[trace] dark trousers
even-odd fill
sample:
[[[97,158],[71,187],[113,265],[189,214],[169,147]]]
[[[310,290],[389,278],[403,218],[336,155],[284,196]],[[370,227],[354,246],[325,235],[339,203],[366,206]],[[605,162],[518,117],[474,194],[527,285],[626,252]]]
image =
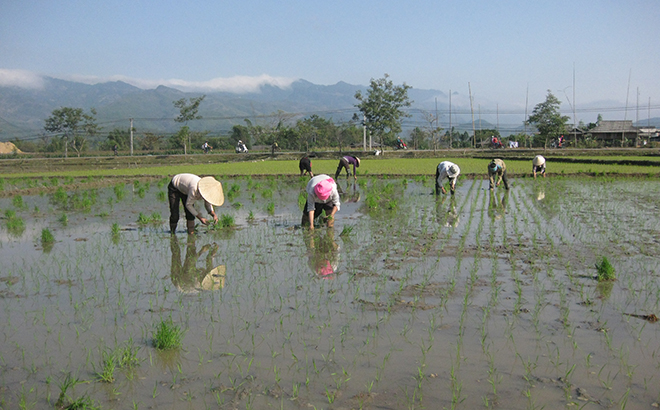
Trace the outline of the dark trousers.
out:
[[[315,203],[315,208],[313,212],[313,221],[321,215],[323,210],[326,210],[326,215],[330,215],[335,205],[329,204],[319,203]],[[309,224],[307,208],[308,204],[306,201],[303,211],[301,225],[305,226]]]
[[[307,157],[305,157],[299,160],[299,169],[302,176],[304,172],[312,173],[311,164],[311,160]]]
[[[195,216],[189,211],[185,205],[187,200],[187,195],[185,195],[173,186],[172,181],[168,186],[168,196],[170,211],[170,226],[174,225],[175,227],[177,224],[180,216],[179,209],[179,202],[183,203],[184,207],[185,215],[187,221],[195,221]]]
[[[502,174],[502,182],[504,183],[505,189],[509,190],[509,186],[507,176],[507,171],[505,170]],[[499,176],[497,172],[493,177],[494,183],[496,183]],[[490,187],[492,189],[495,187],[491,184]]]
[[[337,179],[343,168],[345,168],[347,176],[348,178],[350,175],[350,165],[346,159],[342,158],[341,158],[338,165],[335,175],[335,180]]]

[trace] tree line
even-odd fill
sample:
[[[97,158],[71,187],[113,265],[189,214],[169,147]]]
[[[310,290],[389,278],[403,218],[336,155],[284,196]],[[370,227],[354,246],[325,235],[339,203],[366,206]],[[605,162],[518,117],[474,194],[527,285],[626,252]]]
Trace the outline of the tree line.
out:
[[[108,132],[106,137],[94,146],[90,141],[99,135],[99,127],[96,121],[96,111],[92,108],[87,113],[81,108],[64,107],[54,110],[45,121],[44,131],[49,132],[37,142],[16,140],[12,142],[23,152],[63,153],[67,157],[69,149],[79,156],[86,151],[95,149],[103,151],[116,149],[122,151],[132,149],[149,152],[189,153],[201,150],[201,145],[207,142],[216,150],[233,149],[240,140],[250,149],[256,145],[277,147],[282,150],[311,152],[315,150],[332,149],[342,150],[350,146],[362,146],[365,127],[371,141],[378,147],[394,146],[402,131],[402,120],[410,115],[404,110],[413,103],[408,96],[408,84],[394,85],[386,73],[383,78],[371,79],[367,92],[357,91],[355,97],[357,101],[355,105],[361,115],[356,114],[350,121],[336,123],[330,118],[313,115],[295,121],[292,114],[280,111],[271,116],[274,120],[269,124],[254,124],[248,119],[244,119],[244,124],[234,125],[228,135],[212,136],[210,131],[191,131],[188,123],[202,118],[198,113],[205,96],[173,101],[173,105],[180,112],[173,120],[181,125],[176,133],[168,136],[149,132],[139,133],[129,128],[116,128]],[[467,131],[445,130],[437,125],[439,120],[434,114],[424,112],[424,118],[427,125],[413,129],[407,138],[410,148],[426,150],[431,149],[480,147],[493,136],[500,138],[500,132],[495,129],[475,130],[471,135]],[[549,90],[546,100],[536,105],[526,122],[535,132],[512,135],[507,137],[524,147],[547,146],[549,141],[567,132],[566,125],[569,118],[560,114],[560,102]],[[581,125],[587,129],[596,124]],[[134,135],[131,143],[131,130]]]

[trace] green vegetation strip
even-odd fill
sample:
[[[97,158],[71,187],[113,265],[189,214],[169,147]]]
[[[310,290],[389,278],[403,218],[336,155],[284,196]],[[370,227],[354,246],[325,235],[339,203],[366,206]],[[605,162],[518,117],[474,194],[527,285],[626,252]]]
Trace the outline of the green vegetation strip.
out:
[[[126,168],[120,169],[99,169],[5,174],[3,178],[72,177],[131,176],[169,176],[184,172],[202,175],[231,176],[256,175],[299,175],[298,161],[290,160],[263,160],[252,162],[240,162],[205,164],[180,164],[168,166]],[[438,163],[445,160],[457,163],[460,167],[462,176],[486,175],[488,159],[470,158],[408,158],[376,159],[367,157],[362,160],[362,164],[358,171],[358,176],[371,175],[393,175],[397,176],[434,175]],[[657,176],[660,172],[655,166],[554,162],[548,159],[547,168],[548,176],[572,174],[621,175],[634,175]],[[509,174],[514,177],[531,174],[531,161],[513,160],[505,160]],[[312,164],[315,174],[325,173],[334,176],[338,162],[337,160],[313,160]]]

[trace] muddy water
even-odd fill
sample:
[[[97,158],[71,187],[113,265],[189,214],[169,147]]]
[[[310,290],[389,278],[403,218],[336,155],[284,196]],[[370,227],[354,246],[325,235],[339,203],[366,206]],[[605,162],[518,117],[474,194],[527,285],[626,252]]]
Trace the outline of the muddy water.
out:
[[[452,408],[554,408],[571,405],[647,407],[658,402],[657,376],[660,365],[659,325],[643,315],[660,314],[658,184],[651,180],[517,180],[510,191],[489,192],[486,180],[462,180],[454,197],[432,195],[432,180],[362,179],[358,184],[340,180],[343,202],[333,230],[321,226],[312,233],[299,229],[301,214],[297,199],[307,181],[295,179],[240,179],[223,181],[226,193],[233,184],[241,189],[217,213],[234,216],[236,228],[212,230],[198,225],[198,235],[185,235],[183,220],[175,237],[167,232],[168,211],[162,183],[134,184],[83,192],[68,192],[66,201],[52,193],[22,198],[21,208],[12,197],[0,199],[3,217],[8,209],[24,220],[24,229],[7,229],[8,218],[1,221],[0,243],[0,400],[3,408],[19,408],[22,402],[40,409],[56,403],[67,373],[83,381],[65,392],[64,403],[86,398],[105,408]],[[140,365],[115,368],[110,382],[99,381],[107,354],[131,342]],[[166,319],[185,331],[180,349],[159,351],[152,347],[156,326]],[[617,282],[597,284],[594,265],[604,255],[616,268]],[[57,243],[45,247],[40,240],[44,227],[52,231]],[[141,213],[161,221],[138,224]],[[76,194],[91,199],[83,204],[71,198]],[[113,223],[121,229],[113,236]]]

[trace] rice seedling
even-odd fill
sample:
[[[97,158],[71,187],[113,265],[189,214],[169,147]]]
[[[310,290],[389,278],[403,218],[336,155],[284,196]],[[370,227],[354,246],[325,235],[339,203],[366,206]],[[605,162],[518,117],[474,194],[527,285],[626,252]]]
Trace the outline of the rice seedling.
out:
[[[180,328],[180,327],[174,324],[171,318],[167,320],[161,320],[157,327],[153,337],[153,345],[156,349],[161,350],[175,349],[181,347],[184,332]]]
[[[265,188],[261,193],[261,196],[265,199],[272,199],[273,195],[273,190],[269,188]]]
[[[225,228],[230,228],[235,227],[235,219],[233,215],[227,214],[222,214],[219,219],[219,223],[220,227]]]
[[[41,234],[41,243],[43,247],[52,246],[55,242],[55,238],[51,231],[47,228],[43,228]]]
[[[124,198],[126,193],[125,189],[125,185],[123,183],[119,183],[114,186],[114,192],[117,200],[120,201]]]
[[[14,195],[12,198],[12,204],[15,208],[19,209],[23,209],[26,206],[21,195]]]
[[[9,233],[14,236],[20,237],[24,233],[25,229],[25,221],[19,216],[18,216],[14,210],[7,209],[5,211],[6,227]]]
[[[234,202],[234,201],[240,194],[240,185],[236,183],[232,183],[229,189],[226,193],[225,195],[228,201],[230,202]]]
[[[596,264],[597,274],[597,278],[598,282],[611,281],[615,280],[616,278],[615,270],[607,258],[607,257],[603,256],[599,263]]]
[[[114,352],[105,349],[101,351],[101,361],[100,368],[101,370],[96,373],[98,380],[107,383],[111,383],[115,381],[114,373],[117,366],[117,359]]]

